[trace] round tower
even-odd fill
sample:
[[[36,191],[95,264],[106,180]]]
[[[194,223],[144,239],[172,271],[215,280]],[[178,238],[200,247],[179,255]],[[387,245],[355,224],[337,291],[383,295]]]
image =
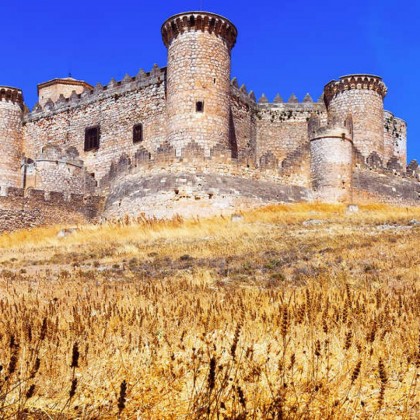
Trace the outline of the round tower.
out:
[[[0,187],[2,190],[7,187],[20,187],[22,183],[20,170],[22,146],[22,126],[23,104],[23,97],[21,89],[0,86],[0,153],[1,157],[0,162]]]
[[[310,144],[311,158],[311,176],[313,189],[317,199],[327,202],[350,202],[352,198],[352,176],[353,146],[350,129],[345,128],[328,126],[318,129],[313,133]]]
[[[380,77],[371,75],[360,75],[357,74],[340,77],[339,81],[332,81],[325,86],[324,91],[324,98],[328,111],[329,119],[343,124],[349,116],[352,116],[353,122],[353,138],[354,146],[366,159],[371,153],[376,152],[383,161],[384,155],[384,113],[383,100],[387,92],[387,88]]]
[[[183,156],[183,149],[194,142],[203,148],[205,158],[211,155],[212,150],[216,145],[218,149],[230,149],[229,140],[230,86],[231,50],[235,44],[237,35],[237,29],[228,19],[212,13],[204,12],[187,12],[170,17],[163,25],[161,30],[163,41],[168,49],[167,88],[168,141],[174,148],[178,157]]]

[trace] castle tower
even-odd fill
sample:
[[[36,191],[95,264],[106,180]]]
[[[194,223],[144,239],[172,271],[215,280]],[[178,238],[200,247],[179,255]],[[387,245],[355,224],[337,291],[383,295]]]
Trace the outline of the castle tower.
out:
[[[20,187],[22,184],[22,178],[20,169],[22,146],[22,127],[23,97],[21,89],[0,86],[0,179],[0,195],[4,191],[3,189],[7,187]]]
[[[332,81],[325,86],[324,91],[324,98],[328,111],[329,119],[342,124],[350,116],[352,116],[353,122],[353,138],[354,146],[366,159],[371,153],[376,152],[383,161],[384,157],[384,113],[383,100],[387,92],[387,88],[380,77],[369,75],[350,75],[341,77],[338,81]]]
[[[353,145],[351,136],[351,132],[348,128],[335,126],[329,126],[316,129],[311,135],[310,147],[311,155],[311,176],[313,189],[318,200],[328,202],[350,202],[352,199],[352,193]]]
[[[164,44],[168,47],[167,90],[168,141],[174,147],[178,158],[183,155],[183,149],[194,141],[204,150],[204,156],[209,158],[212,150],[216,145],[218,149],[230,149],[229,141],[230,84],[231,50],[235,44],[237,35],[237,29],[230,21],[223,17],[215,14],[204,12],[189,12],[173,16],[164,23],[161,30]]]

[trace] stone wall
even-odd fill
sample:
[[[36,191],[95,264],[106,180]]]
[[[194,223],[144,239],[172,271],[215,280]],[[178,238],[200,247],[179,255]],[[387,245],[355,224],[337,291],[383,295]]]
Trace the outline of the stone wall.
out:
[[[365,168],[355,168],[353,172],[353,201],[359,203],[380,202],[401,205],[420,205],[420,183],[417,179],[403,177],[400,175],[393,175],[389,173],[383,173]]]
[[[149,217],[168,218],[178,215],[183,217],[225,215],[270,203],[311,201],[311,192],[305,188],[293,185],[287,185],[267,179],[244,178],[243,174],[237,176],[222,172],[193,170],[184,166],[177,171],[170,172],[163,170],[142,171],[130,174],[120,178],[113,185],[107,198],[104,215],[105,218],[121,218],[125,216],[138,217],[141,213]]]
[[[257,106],[252,92],[248,94],[245,87],[239,88],[235,78],[231,84],[230,107],[230,119],[229,136],[230,148],[232,151],[232,157],[238,159],[239,164],[254,168],[256,167],[256,145],[257,129],[256,116]]]
[[[48,191],[63,192],[67,194],[76,192],[78,194],[94,194],[97,185],[95,179],[90,174],[86,172],[85,168],[76,163],[69,162],[64,160],[37,160],[33,167],[29,166],[28,169],[25,186],[27,187]]]
[[[109,170],[112,161],[124,152],[133,156],[140,147],[144,148],[151,152],[157,150],[166,139],[165,69],[155,68],[149,73],[140,72],[135,78],[127,76],[120,82],[111,81],[109,85],[105,86],[97,85],[93,91],[85,91],[80,95],[73,94],[69,99],[62,99],[55,103],[51,101],[46,104],[44,108],[37,106],[32,112],[25,116],[24,123],[24,152],[27,157],[35,160],[41,155],[43,148],[50,143],[68,150],[71,146],[76,149],[88,172],[95,174],[95,179],[99,181]],[[93,126],[100,126],[100,144],[98,150],[84,151],[85,129]],[[133,128],[134,124],[143,124],[143,142],[133,144]]]
[[[281,102],[277,98],[277,102],[270,104],[261,100],[258,105],[257,122],[257,144],[256,157],[259,167],[263,170],[270,169],[281,168],[283,172],[289,176],[295,174],[301,178],[301,182],[305,182],[310,183],[310,168],[308,122],[313,115],[316,115],[321,123],[325,124],[327,120],[327,116],[324,104],[320,102],[313,103],[308,95],[303,103],[297,103],[297,98],[292,97],[288,103]]]
[[[397,169],[396,164],[400,164],[399,170],[404,172],[407,165],[407,156],[406,152],[407,146],[407,127],[405,121],[399,118],[396,118],[390,111],[384,111],[384,166],[390,165],[390,169]]]
[[[23,170],[24,187],[48,191],[62,192],[66,194],[74,193],[83,194],[94,194],[97,186],[97,182],[92,174],[87,172],[83,162],[79,157],[77,149],[73,147],[64,150],[59,146],[51,144],[43,147],[41,155],[36,161],[25,160]]]
[[[12,231],[18,229],[54,224],[66,224],[90,222],[95,221],[101,213],[103,208],[103,199],[100,197],[86,196],[75,194],[65,197],[63,193],[52,192],[48,193],[40,190],[29,190],[25,192],[23,189],[15,188],[8,188],[5,195],[0,196],[0,232]]]

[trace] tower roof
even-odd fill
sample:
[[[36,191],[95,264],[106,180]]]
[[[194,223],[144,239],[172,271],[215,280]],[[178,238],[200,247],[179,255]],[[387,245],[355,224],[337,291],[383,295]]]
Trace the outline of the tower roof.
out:
[[[91,85],[84,81],[78,80],[71,77],[68,77],[64,78],[57,78],[41,83],[37,85],[38,94],[39,96],[39,91],[44,88],[50,86],[57,84],[67,85],[78,86],[82,86],[90,90],[91,90],[95,89]]]

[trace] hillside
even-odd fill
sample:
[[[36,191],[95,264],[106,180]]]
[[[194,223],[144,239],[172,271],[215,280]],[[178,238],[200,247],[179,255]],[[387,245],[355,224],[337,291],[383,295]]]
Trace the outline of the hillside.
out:
[[[87,225],[64,231],[62,226],[22,231],[0,236],[0,418],[64,419],[68,418],[235,419],[417,418],[420,411],[420,251],[420,208],[400,208],[375,205],[361,207],[358,213],[347,214],[344,206],[303,204],[267,207],[230,218],[161,221],[141,219],[118,224]]]

